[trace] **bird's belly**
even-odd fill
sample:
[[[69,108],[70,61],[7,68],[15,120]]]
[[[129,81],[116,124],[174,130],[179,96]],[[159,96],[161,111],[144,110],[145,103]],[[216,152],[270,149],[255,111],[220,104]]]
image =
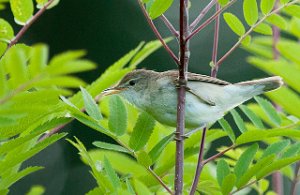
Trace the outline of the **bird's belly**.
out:
[[[201,103],[190,94],[187,94],[186,98],[185,113],[185,124],[186,128],[192,129],[214,122],[222,117],[223,115],[218,106],[212,106]],[[160,100],[153,101],[146,111],[154,117],[158,121],[163,124],[175,127],[177,119],[177,96],[172,97],[168,96],[166,97],[160,96]]]

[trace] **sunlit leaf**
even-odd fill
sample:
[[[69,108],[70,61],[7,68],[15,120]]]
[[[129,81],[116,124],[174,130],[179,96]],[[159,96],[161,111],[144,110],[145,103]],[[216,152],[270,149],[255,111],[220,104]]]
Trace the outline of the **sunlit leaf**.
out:
[[[265,128],[260,118],[251,110],[246,106],[244,105],[240,105],[239,107],[251,121],[257,128],[263,129]]]
[[[273,33],[272,29],[268,24],[264,23],[260,23],[260,24],[256,26],[253,30],[254,31],[261,34],[266,35],[272,35]]]
[[[125,106],[123,102],[120,97],[115,95],[110,97],[109,106],[110,114],[108,123],[110,131],[114,132],[116,135],[120,136],[124,134],[127,128],[127,111]]]
[[[121,146],[114,144],[112,144],[104,142],[99,141],[95,141],[94,143],[93,141],[93,145],[95,145],[97,147],[108,150],[113,151],[123,152],[126,153],[130,152],[129,150]]]
[[[101,120],[103,118],[100,111],[98,106],[95,101],[92,97],[87,90],[81,87],[81,90],[84,101],[84,103],[86,111],[89,115],[90,116],[96,120]]]
[[[109,179],[113,185],[115,190],[119,187],[120,187],[120,180],[118,176],[112,167],[108,159],[105,156],[104,161],[104,168],[107,174]]]
[[[222,184],[224,180],[225,177],[229,174],[230,174],[230,168],[227,162],[223,159],[222,159],[218,161],[217,166],[217,179],[220,186],[222,186]]]
[[[166,11],[167,11],[172,4],[173,2],[173,0],[154,0],[149,10],[149,16],[150,16],[152,20],[160,16]]]
[[[255,24],[257,22],[258,18],[258,9],[256,0],[244,0],[243,7],[243,11],[245,19],[248,25],[249,24],[251,26]]]
[[[34,7],[33,2],[32,0],[10,0],[11,9],[13,13],[16,23],[21,24],[19,25],[24,25],[32,16],[34,11]]]
[[[260,6],[262,13],[266,15],[267,13],[271,12],[275,4],[276,0],[261,0]]]
[[[245,124],[243,120],[237,111],[233,109],[233,110],[230,111],[231,115],[232,115],[235,122],[237,126],[241,132],[242,133],[246,131],[247,131]]]
[[[223,15],[224,19],[227,24],[231,29],[233,32],[240,36],[243,36],[241,35],[245,34],[245,29],[242,23],[236,16],[231,13],[224,13]]]
[[[2,40],[7,42],[11,40],[14,36],[14,31],[10,24],[5,20],[1,18],[0,19],[0,40]]]
[[[236,138],[234,133],[229,123],[223,118],[218,121],[220,125],[221,125],[223,129],[228,135],[232,142],[234,143]]]

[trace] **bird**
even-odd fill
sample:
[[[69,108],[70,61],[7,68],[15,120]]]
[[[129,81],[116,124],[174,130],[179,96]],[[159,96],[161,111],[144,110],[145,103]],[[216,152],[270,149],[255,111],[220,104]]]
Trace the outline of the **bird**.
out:
[[[212,124],[223,117],[227,112],[255,96],[259,95],[263,93],[277,89],[284,84],[281,77],[277,76],[254,80],[235,83],[232,83],[208,76],[189,72],[186,72],[187,82],[186,86],[185,121],[185,127],[190,130],[199,129]],[[139,109],[149,114],[157,121],[167,126],[176,127],[177,111],[178,70],[171,70],[163,72],[157,72],[152,70],[138,69],[128,73],[121,79],[119,83],[114,86],[103,91],[100,95],[105,96],[116,94],[120,96]]]

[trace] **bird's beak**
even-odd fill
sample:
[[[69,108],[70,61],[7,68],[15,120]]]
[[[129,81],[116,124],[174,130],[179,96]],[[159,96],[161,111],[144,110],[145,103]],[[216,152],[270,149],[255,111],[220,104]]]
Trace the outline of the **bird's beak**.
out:
[[[115,87],[108,88],[102,91],[96,98],[96,100],[100,100],[102,97],[111,95],[120,93],[121,91],[125,90],[125,88],[121,88],[117,86],[113,86]]]

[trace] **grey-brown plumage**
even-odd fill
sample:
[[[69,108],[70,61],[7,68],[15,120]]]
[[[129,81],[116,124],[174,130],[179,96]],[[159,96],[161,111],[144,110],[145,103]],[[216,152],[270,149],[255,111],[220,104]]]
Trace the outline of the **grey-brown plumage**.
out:
[[[186,127],[191,129],[204,126],[217,120],[223,117],[224,113],[253,97],[262,93],[279,88],[283,83],[281,77],[276,76],[257,80],[241,82],[233,84],[225,81],[208,76],[188,72],[186,76],[188,80],[186,97]],[[177,111],[176,107],[177,103],[177,90],[176,88],[178,75],[178,71],[155,72],[155,71],[141,69],[133,71],[124,76],[124,77],[116,86],[105,91],[104,93],[109,94],[117,93],[136,106],[152,115],[157,121],[170,126],[176,126],[176,115]]]

